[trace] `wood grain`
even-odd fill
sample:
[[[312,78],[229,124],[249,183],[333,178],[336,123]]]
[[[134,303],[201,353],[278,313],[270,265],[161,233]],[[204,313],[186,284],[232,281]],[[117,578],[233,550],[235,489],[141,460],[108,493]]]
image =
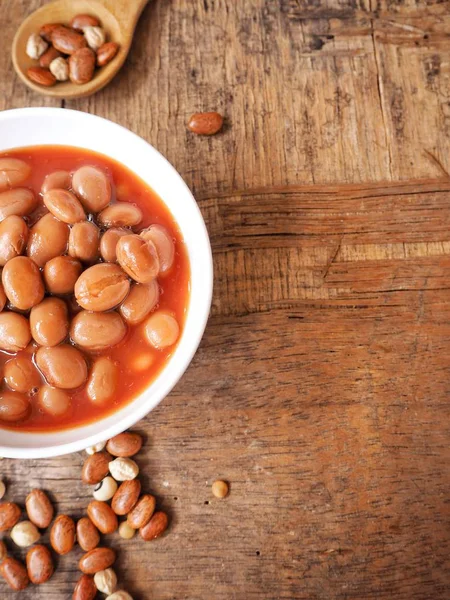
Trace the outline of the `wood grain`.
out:
[[[405,0],[326,0],[322,2],[245,0],[153,0],[143,13],[127,63],[114,82],[98,95],[65,105],[108,117],[141,134],[169,158],[194,191],[210,231],[215,263],[215,292],[211,319],[201,346],[190,368],[172,394],[136,428],[147,436],[139,459],[144,489],[156,494],[172,519],[170,535],[153,544],[110,540],[119,551],[119,578],[136,600],[288,600],[447,600],[450,595],[450,511],[449,438],[450,270],[449,81],[450,17],[446,3]],[[80,517],[91,496],[79,479],[82,454],[45,461],[2,461],[1,470],[9,486],[8,498],[22,502],[32,485],[49,490],[61,511]],[[20,594],[25,599],[70,597],[77,574],[78,551],[60,560],[52,582]],[[3,91],[0,108],[50,103],[28,92],[15,78],[4,54],[0,58]],[[221,111],[228,121],[222,134],[209,139],[192,137],[184,128],[190,113],[204,109]],[[22,17],[42,2],[5,0],[1,18],[8,45]],[[221,502],[211,497],[210,484],[219,476],[231,482],[231,495]],[[0,581],[0,597],[10,597]]]

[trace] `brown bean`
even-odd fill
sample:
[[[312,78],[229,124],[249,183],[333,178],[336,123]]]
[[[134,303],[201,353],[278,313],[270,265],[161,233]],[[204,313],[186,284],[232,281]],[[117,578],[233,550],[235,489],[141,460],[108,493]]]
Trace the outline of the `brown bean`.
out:
[[[48,291],[53,294],[64,295],[73,293],[75,284],[82,271],[82,265],[78,260],[68,256],[57,256],[46,263],[43,271],[45,283]]]
[[[54,417],[65,416],[71,407],[71,400],[68,393],[61,389],[52,387],[48,385],[44,385],[39,389],[38,396],[38,401],[41,409]]]
[[[75,348],[66,344],[53,347],[40,347],[36,353],[35,358],[38,367],[45,377],[47,381],[51,386],[64,389],[74,389],[79,387],[87,380],[87,367],[85,359],[81,352]]]
[[[156,501],[155,497],[149,494],[141,496],[141,497],[133,508],[128,514],[127,518],[127,522],[130,527],[134,529],[139,529],[145,526],[150,520],[155,510],[156,505]]]
[[[51,35],[55,29],[62,26],[62,24],[60,23],[49,23],[42,26],[41,27],[38,34],[48,42],[51,42]]]
[[[31,411],[31,407],[28,398],[16,392],[4,391],[0,393],[0,421],[9,422],[16,422],[21,421],[28,417]]]
[[[6,296],[2,282],[0,280],[0,312],[3,310],[6,304],[7,299]]]
[[[50,524],[52,520],[54,512],[54,509],[52,504],[46,493],[42,490],[38,489],[33,489],[26,498],[25,504],[27,513],[30,521],[36,525],[39,529],[46,529]]]
[[[22,563],[14,558],[8,556],[0,565],[0,573],[11,589],[18,591],[25,589],[29,584],[29,580],[26,568]]]
[[[97,167],[86,165],[79,168],[73,175],[73,189],[76,194],[87,211],[91,213],[98,213],[110,203],[112,194],[111,183],[106,173]]]
[[[0,564],[7,556],[7,549],[5,544],[1,539],[0,541]]]
[[[95,262],[99,256],[99,252],[100,232],[97,226],[88,220],[83,222],[74,224],[71,229],[69,239],[69,255],[82,261],[87,262]]]
[[[202,113],[196,113],[191,116],[188,123],[188,129],[198,135],[212,135],[219,132],[223,125],[223,118],[218,112],[204,112]]]
[[[88,516],[101,533],[106,534],[110,534],[117,530],[118,526],[118,520],[116,515],[110,506],[105,502],[94,500],[89,503],[87,510]]]
[[[42,346],[55,346],[60,343],[67,337],[69,330],[68,310],[65,302],[58,298],[49,297],[44,299],[42,302],[32,308],[30,314],[30,325],[32,336],[37,343]]]
[[[0,158],[0,191],[23,184],[27,180],[31,173],[31,166],[24,161],[20,159],[9,157]]]
[[[100,251],[101,255],[105,262],[116,262],[117,259],[116,250],[117,243],[120,237],[130,234],[130,230],[122,228],[110,228],[102,235],[100,243]]]
[[[119,310],[121,315],[129,325],[136,325],[143,321],[155,307],[159,300],[159,286],[157,280],[155,279],[147,284],[132,284],[130,291],[127,297],[120,306]]]
[[[78,521],[77,526],[77,540],[81,548],[86,552],[88,552],[98,546],[100,540],[100,536],[98,530],[89,518],[83,517]]]
[[[85,27],[91,26],[95,27],[96,26],[100,26],[100,21],[94,16],[87,14],[76,14],[70,22],[70,26],[77,31],[82,32]]]
[[[35,390],[37,391],[41,383],[41,378],[30,357],[26,356],[17,356],[6,362],[4,369],[4,377],[6,385],[13,391],[19,392],[24,394],[28,394]]]
[[[118,202],[105,208],[98,216],[99,223],[105,227],[130,227],[138,225],[141,221],[143,216],[141,210],[136,205],[126,202]]]
[[[49,71],[51,70],[38,66],[32,66],[27,69],[27,75],[30,80],[35,83],[42,86],[46,87],[50,87],[56,84],[56,79],[54,75]]]
[[[31,340],[31,334],[28,320],[22,315],[12,312],[4,312],[0,314],[0,349],[9,352],[17,352],[26,348]]]
[[[35,262],[28,257],[22,256],[18,256],[8,261],[4,267],[2,273],[2,282],[6,296],[13,306],[20,310],[27,310],[39,303],[43,299],[45,291],[43,281],[38,267]]]
[[[75,588],[73,593],[72,600],[94,600],[97,594],[97,589],[93,577],[89,575],[83,574],[78,581]]]
[[[50,542],[53,549],[60,555],[65,555],[71,551],[75,542],[75,524],[72,518],[66,515],[59,515],[55,520],[50,531]]]
[[[12,215],[0,222],[0,266],[3,266],[11,259],[22,254],[26,246],[29,233],[28,227],[23,218],[16,215]]]
[[[62,53],[65,54],[71,55],[81,48],[86,47],[87,43],[83,35],[70,28],[64,26],[60,26],[54,28],[51,34],[51,41],[54,47]]]
[[[118,369],[113,360],[108,357],[99,357],[94,363],[88,381],[86,391],[91,402],[97,405],[103,405],[114,397],[117,390],[119,377]]]
[[[30,581],[34,584],[38,585],[44,583],[50,579],[53,574],[54,570],[53,562],[51,554],[47,547],[43,545],[36,545],[28,551],[26,558],[27,570]]]
[[[52,189],[43,194],[43,202],[48,209],[56,218],[65,223],[72,224],[85,220],[86,218],[82,205],[73,193],[64,189]]]
[[[43,194],[52,189],[70,189],[71,185],[71,176],[69,172],[63,170],[59,170],[47,174],[42,185],[41,189],[41,193]]]
[[[79,564],[79,569],[86,574],[94,574],[110,567],[114,564],[116,557],[115,551],[110,548],[99,547],[90,551],[81,557]]]
[[[157,311],[150,316],[146,321],[144,330],[145,336],[149,344],[155,348],[160,349],[166,348],[174,344],[177,340],[179,336],[179,326],[177,321],[171,314],[166,311]]]
[[[130,283],[126,275],[118,265],[107,263],[105,264],[97,264],[85,270],[80,276],[76,283],[74,292],[78,303],[82,308],[96,312],[110,310],[122,302],[129,292]]]
[[[142,438],[138,433],[132,432],[124,432],[115,436],[108,441],[106,446],[108,451],[112,456],[119,457],[131,457],[135,455],[140,451],[143,442]]]
[[[61,54],[57,49],[52,46],[51,46],[40,56],[39,61],[39,66],[45,68],[49,68],[51,62],[55,59],[61,56]]]
[[[93,78],[96,62],[96,54],[92,49],[84,47],[78,50],[71,55],[69,59],[69,75],[71,82],[80,85],[87,83]]]
[[[10,502],[0,503],[0,532],[3,532],[9,530],[17,524],[21,516],[21,510],[17,504]]]
[[[111,460],[111,456],[106,452],[97,452],[92,455],[88,456],[84,463],[81,474],[81,478],[84,483],[91,485],[96,484],[103,480],[103,478],[107,476],[109,472],[109,463]]]
[[[7,190],[0,193],[0,221],[11,215],[26,216],[30,214],[37,206],[37,199],[32,191],[26,188],[14,188],[16,189]]]
[[[50,260],[65,253],[66,252],[69,236],[69,227],[51,214],[46,214],[38,220],[31,229],[27,249],[27,254],[39,267],[43,267]]]
[[[138,235],[131,234],[131,235],[121,237],[118,241],[116,249],[118,263],[129,276],[139,283],[146,284],[151,282],[159,274],[159,261],[155,247],[151,242],[147,242]]]
[[[165,513],[161,511],[156,511],[153,515],[149,522],[143,527],[139,531],[141,536],[144,541],[150,541],[159,537],[165,532],[168,526],[168,517]]]
[[[116,345],[122,341],[126,334],[127,330],[126,326],[119,314],[115,312],[97,313],[82,311],[73,318],[70,331],[71,337],[74,343],[84,350],[95,351],[105,350]]]
[[[140,235],[144,240],[152,242],[156,249],[159,261],[159,276],[164,276],[170,271],[173,265],[175,256],[175,245],[173,239],[167,229],[161,225],[157,224],[154,224],[141,232]]]
[[[97,66],[104,66],[110,62],[116,55],[120,47],[118,43],[112,42],[108,42],[98,48],[97,53]]]
[[[111,506],[114,512],[118,515],[127,515],[135,505],[139,497],[141,489],[141,482],[137,479],[122,482],[118,489],[113,497]]]

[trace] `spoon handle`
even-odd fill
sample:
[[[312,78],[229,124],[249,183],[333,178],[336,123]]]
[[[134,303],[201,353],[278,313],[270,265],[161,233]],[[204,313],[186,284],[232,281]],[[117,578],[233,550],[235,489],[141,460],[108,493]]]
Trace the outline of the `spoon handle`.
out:
[[[150,0],[101,0],[101,2],[116,18],[123,28],[128,29],[129,33],[132,34],[136,26],[138,20],[143,10],[149,1]]]

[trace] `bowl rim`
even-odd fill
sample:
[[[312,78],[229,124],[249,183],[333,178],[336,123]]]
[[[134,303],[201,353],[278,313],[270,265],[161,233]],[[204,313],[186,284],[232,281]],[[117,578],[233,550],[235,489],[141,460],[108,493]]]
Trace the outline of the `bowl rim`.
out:
[[[206,327],[211,306],[213,290],[213,257],[208,232],[200,209],[189,187],[175,168],[158,150],[143,138],[127,128],[106,118],[80,111],[58,107],[30,107],[0,111],[0,123],[6,120],[23,117],[36,117],[44,115],[60,119],[59,115],[82,120],[87,124],[91,121],[101,121],[105,125],[128,136],[133,143],[144,148],[159,161],[165,164],[178,184],[184,191],[186,200],[190,201],[197,218],[198,232],[201,236],[203,245],[202,251],[206,251],[202,274],[202,284],[204,295],[200,306],[196,305],[196,334],[182,360],[175,369],[174,376],[163,384],[157,394],[157,398],[150,407],[144,402],[124,418],[101,431],[77,440],[48,446],[30,447],[10,446],[2,444],[0,427],[0,456],[7,458],[31,459],[52,457],[80,451],[99,442],[102,442],[130,428],[152,411],[172,390],[186,371],[197,350]],[[41,436],[47,433],[42,431],[20,431],[16,432],[22,436]],[[172,356],[152,383],[161,379],[172,361]],[[124,407],[131,406],[145,394],[145,390]],[[3,152],[28,146],[24,145],[11,145],[8,149],[0,150]],[[191,308],[192,290],[191,291],[186,320],[187,324]],[[74,431],[93,424],[92,423],[67,429],[67,431]],[[183,225],[174,217],[175,220],[183,236]],[[112,413],[99,421],[99,423],[116,413]],[[42,146],[55,144],[43,142]],[[92,150],[88,143],[84,148]],[[67,146],[73,145],[68,139]],[[40,144],[30,143],[30,147]],[[58,432],[63,435],[65,430]]]

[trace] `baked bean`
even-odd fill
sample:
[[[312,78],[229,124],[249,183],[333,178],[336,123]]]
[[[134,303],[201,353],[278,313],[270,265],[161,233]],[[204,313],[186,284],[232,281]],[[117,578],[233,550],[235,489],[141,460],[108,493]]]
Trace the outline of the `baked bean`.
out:
[[[0,193],[0,221],[11,215],[25,216],[31,213],[37,207],[37,199],[32,191],[26,188],[14,188],[16,189],[7,190]]]
[[[4,377],[6,385],[12,390],[25,394],[31,393],[33,390],[38,389],[41,383],[41,378],[30,357],[26,356],[17,356],[6,362],[4,369]]]
[[[110,228],[102,235],[100,243],[100,252],[102,257],[105,262],[117,262],[116,249],[117,243],[120,237],[130,234],[130,230],[123,228]]]
[[[118,526],[118,520],[116,515],[110,506],[105,502],[94,500],[89,503],[87,508],[87,512],[90,519],[100,532],[104,534],[110,534],[117,530]]]
[[[153,515],[149,522],[143,527],[139,531],[141,536],[144,541],[150,541],[159,537],[165,532],[168,526],[169,522],[167,514],[161,511],[156,511]]]
[[[27,163],[20,159],[6,157],[0,159],[0,192],[7,189],[24,183],[31,173],[31,167]]]
[[[147,524],[150,520],[156,508],[156,501],[155,497],[149,494],[145,494],[140,497],[138,501],[128,514],[127,518],[127,522],[129,526],[135,529],[139,529]]]
[[[126,326],[119,314],[115,312],[95,313],[86,311],[82,311],[73,318],[71,325],[70,332],[71,337],[75,344],[85,350],[92,351],[98,351],[107,349],[116,345],[124,338],[127,330]]]
[[[127,297],[120,306],[119,310],[121,315],[129,325],[136,325],[143,321],[157,304],[159,300],[159,286],[157,280],[155,279],[147,284],[132,284],[130,291]]]
[[[26,498],[26,510],[30,521],[41,529],[47,528],[50,524],[53,518],[54,513],[54,509],[52,504],[46,493],[42,490],[38,489],[33,489]]]
[[[11,589],[18,591],[25,589],[29,584],[29,578],[25,566],[19,561],[11,557],[7,557],[0,565],[0,573]]]
[[[36,545],[28,551],[26,558],[27,569],[28,575],[32,583],[38,585],[44,583],[50,579],[53,574],[54,570],[53,562],[51,554],[47,547],[43,545]]]
[[[46,263],[43,271],[45,283],[48,291],[53,294],[64,295],[73,293],[75,284],[82,271],[82,265],[78,260],[69,256],[57,256]]]
[[[50,531],[50,541],[51,545],[56,552],[61,555],[65,555],[71,551],[75,543],[75,524],[72,518],[66,515],[59,515],[55,520]]]
[[[49,297],[44,299],[41,303],[33,307],[30,313],[30,325],[32,336],[37,343],[42,346],[54,346],[60,343],[67,337],[69,329],[68,311],[66,303],[62,299]]]
[[[2,282],[0,280],[0,312],[4,309],[7,299],[4,290]]]
[[[50,214],[46,214],[38,220],[31,229],[27,249],[27,254],[39,267],[43,267],[50,260],[65,253],[69,237],[69,229],[68,225],[62,222]]]
[[[19,256],[9,260],[4,267],[2,273],[2,282],[6,296],[13,306],[20,310],[27,310],[39,303],[43,299],[45,291],[43,281],[38,266],[29,257]]]
[[[147,242],[138,235],[130,234],[130,235],[121,237],[118,241],[116,248],[117,260],[122,269],[132,278],[139,283],[149,283],[159,274],[159,262],[155,246],[151,242]]]
[[[6,531],[14,527],[21,517],[21,508],[17,504],[10,502],[4,502],[0,504],[0,532]]]
[[[17,422],[25,419],[29,414],[31,410],[31,406],[27,397],[19,393],[7,391],[0,392],[0,421],[9,422]]]
[[[23,218],[16,215],[12,215],[0,222],[0,266],[4,266],[6,262],[13,258],[22,254],[26,246],[29,233],[28,227]]]
[[[78,521],[76,530],[77,534],[77,539],[78,543],[82,549],[86,552],[88,552],[98,546],[100,540],[100,536],[98,530],[89,518],[83,517]]]
[[[117,389],[119,373],[116,364],[108,357],[99,357],[94,363],[88,380],[87,389],[87,394],[92,403],[97,405],[101,405],[112,399]]]
[[[71,401],[68,393],[61,389],[52,387],[48,385],[44,385],[39,389],[38,396],[39,406],[47,413],[54,417],[59,417],[65,415],[69,410],[71,406]]]
[[[20,314],[13,312],[4,312],[0,314],[0,349],[9,352],[17,352],[26,348],[31,340],[31,335],[29,323],[26,317]]]
[[[111,184],[107,175],[97,167],[87,165],[79,168],[73,175],[72,186],[74,191],[87,211],[91,213],[98,213],[110,203],[111,199]]]
[[[100,232],[97,226],[93,223],[89,221],[84,221],[73,225],[70,232],[69,241],[69,255],[82,261],[87,262],[95,262],[99,256],[99,250]]]
[[[98,220],[104,227],[130,227],[138,225],[141,221],[143,216],[141,210],[136,205],[126,202],[118,202],[111,205],[104,209],[98,216]]]
[[[69,172],[62,170],[54,171],[46,176],[42,185],[41,191],[42,195],[52,189],[70,189],[71,185],[71,176]]]
[[[157,311],[148,318],[145,324],[145,335],[149,344],[158,349],[163,349],[172,345],[177,341],[179,334],[179,325],[175,318],[169,313],[165,311]]]
[[[0,564],[7,556],[7,549],[5,544],[1,539],[0,541]]]
[[[95,485],[102,481],[108,474],[109,470],[109,463],[112,457],[106,452],[97,452],[87,458],[84,463],[81,473],[81,478],[83,482],[89,485]]]
[[[143,442],[141,435],[134,432],[126,431],[115,436],[107,441],[107,450],[112,456],[119,457],[131,457],[137,454],[141,449]]]
[[[77,302],[82,308],[96,312],[110,310],[122,302],[129,292],[130,283],[126,275],[118,265],[107,263],[105,264],[97,264],[87,269],[81,274],[76,283],[74,291]]]
[[[74,389],[79,387],[87,380],[87,367],[85,359],[81,352],[75,348],[67,344],[63,344],[55,347],[40,347],[36,353],[35,358],[38,367],[45,377],[50,386],[66,389]]]
[[[65,223],[72,224],[86,219],[86,215],[80,202],[72,192],[64,189],[52,189],[43,194],[43,200],[45,205],[54,216]]]
[[[127,515],[132,509],[138,501],[141,489],[141,482],[137,479],[133,479],[131,480],[122,482],[115,494],[112,500],[111,506],[114,512],[118,515]]]
[[[116,558],[116,554],[114,550],[110,548],[101,547],[97,547],[81,557],[78,564],[80,570],[86,574],[95,574],[95,573],[106,569],[112,566]]]
[[[167,229],[161,225],[155,224],[142,231],[140,236],[147,241],[151,241],[154,245],[156,249],[159,261],[160,268],[159,271],[159,276],[164,275],[169,272],[173,265],[175,254],[175,247],[174,242]]]
[[[79,579],[76,585],[72,596],[72,600],[94,600],[97,594],[97,589],[92,576],[85,574],[83,574]]]

